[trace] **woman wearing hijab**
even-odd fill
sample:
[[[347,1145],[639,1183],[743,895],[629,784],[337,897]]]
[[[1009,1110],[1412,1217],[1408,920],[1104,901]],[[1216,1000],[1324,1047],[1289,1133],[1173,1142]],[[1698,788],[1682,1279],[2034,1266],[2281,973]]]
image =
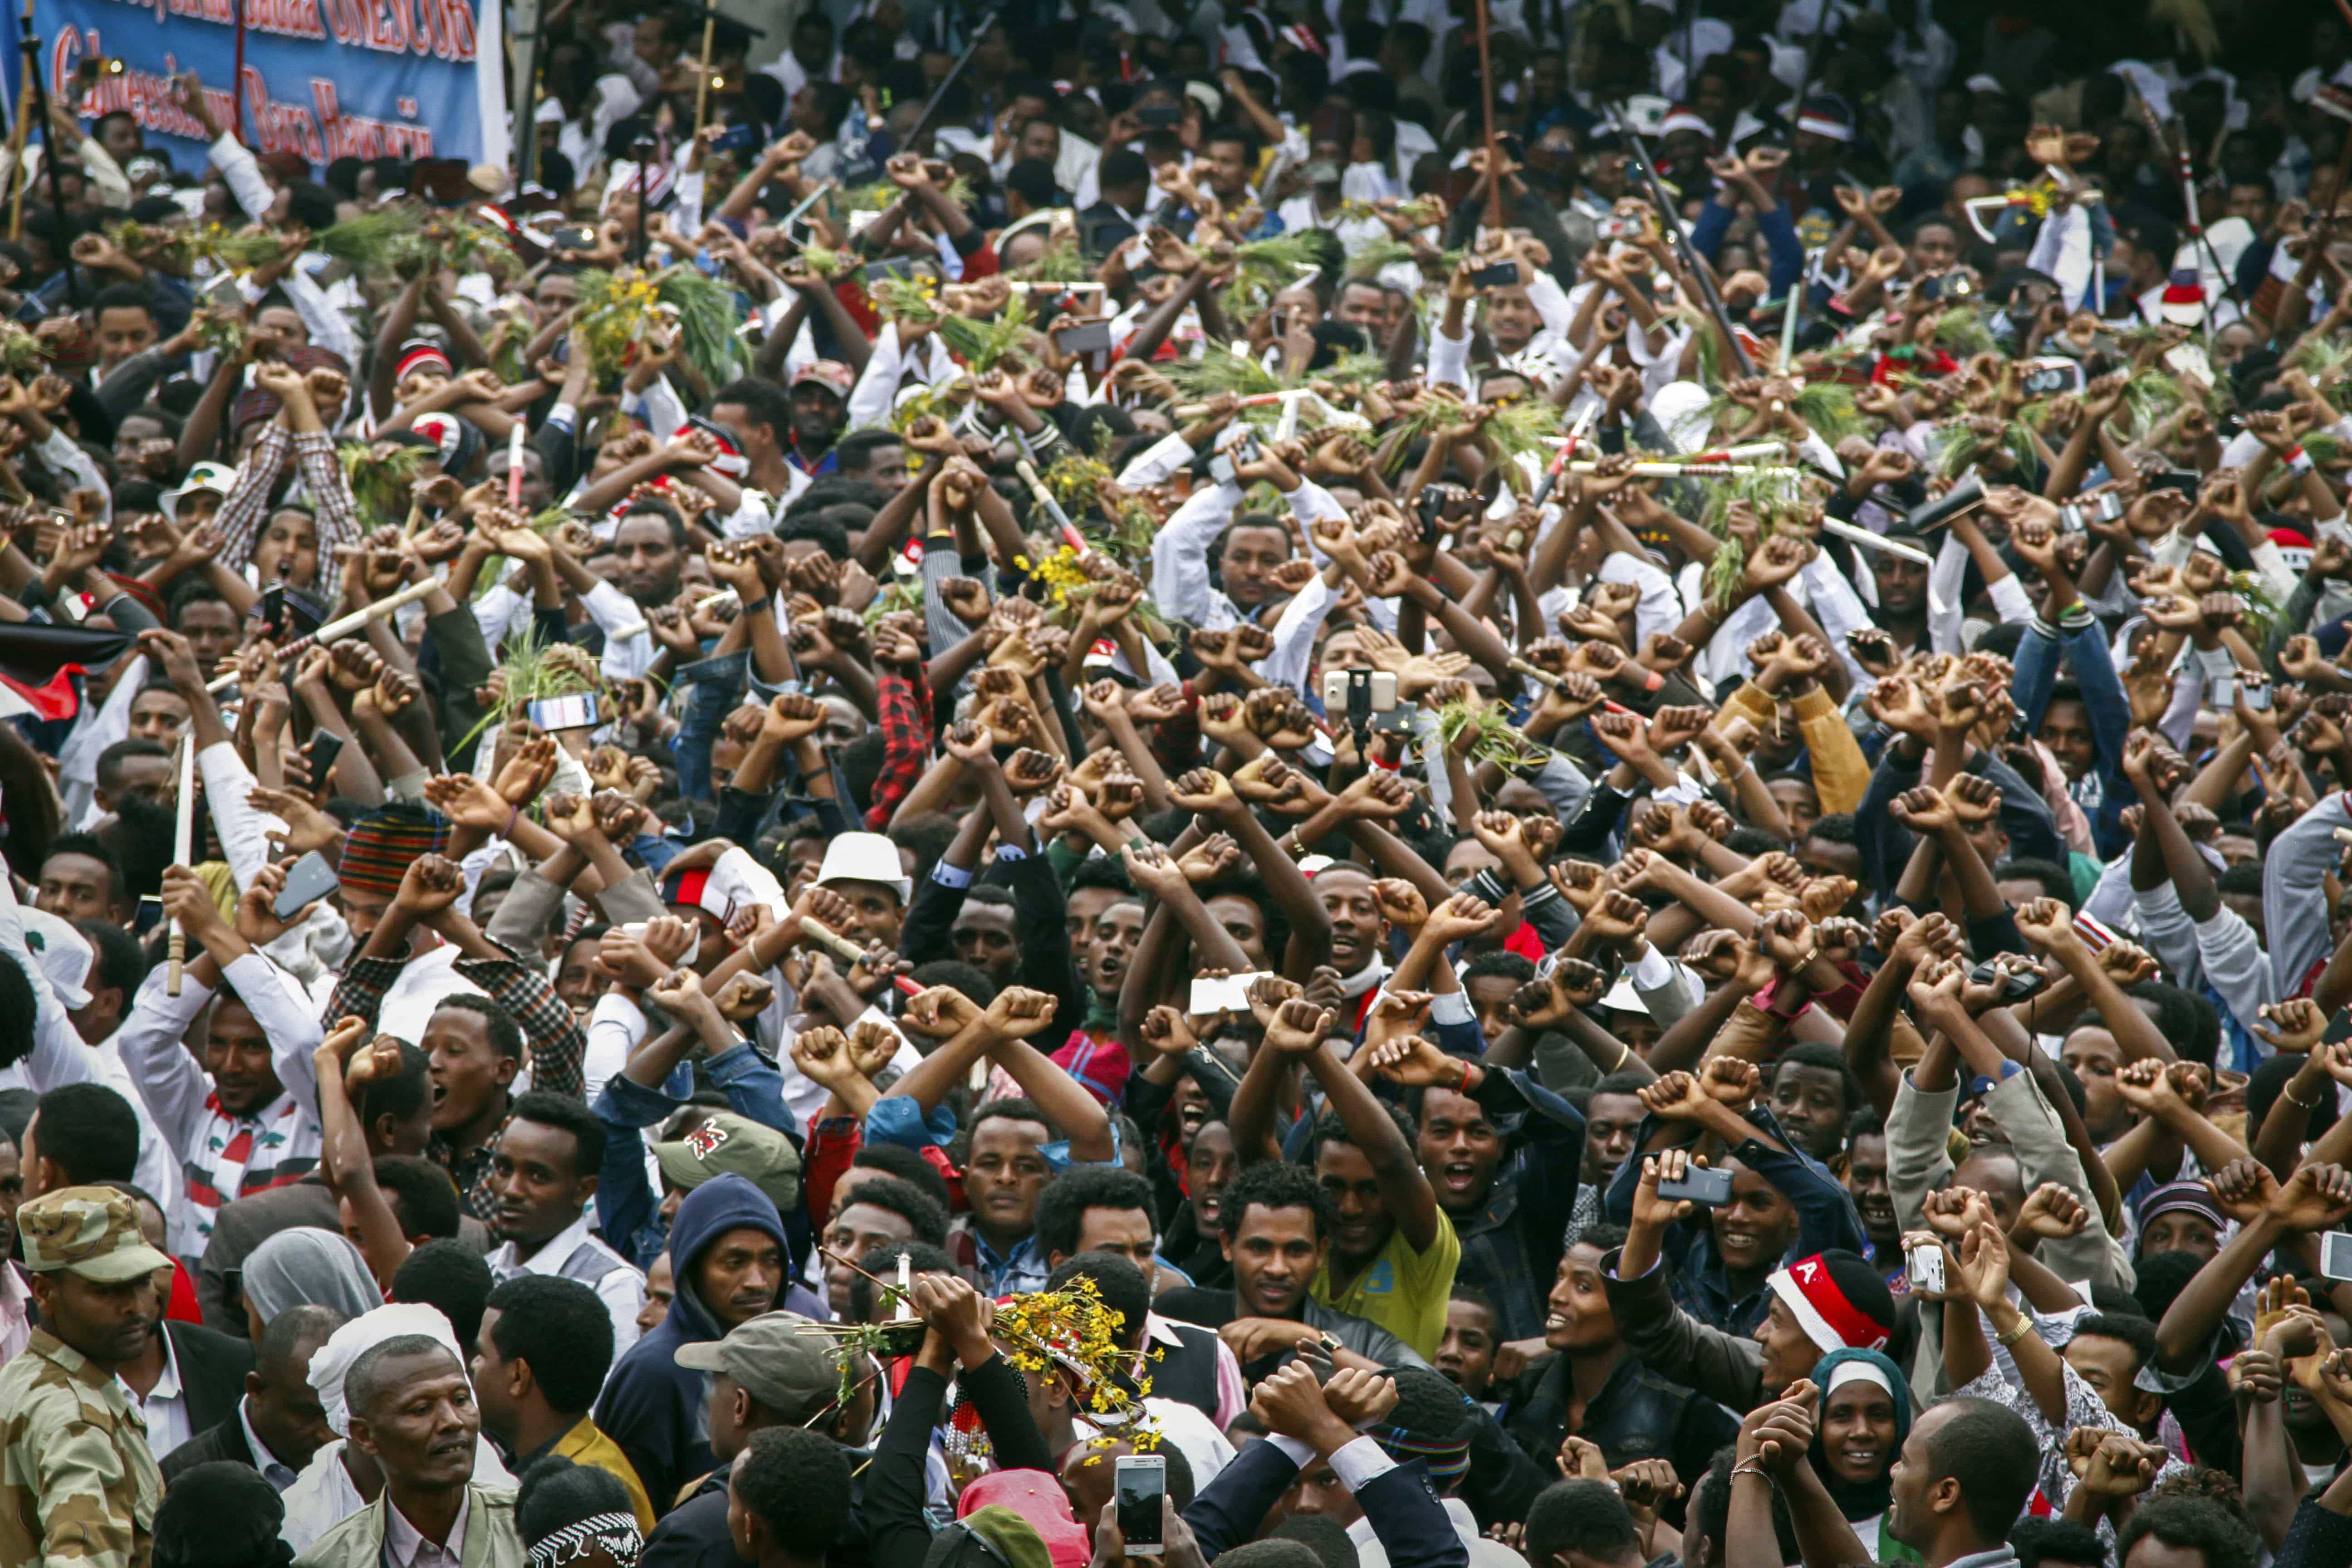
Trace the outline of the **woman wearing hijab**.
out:
[[[313,1226],[283,1230],[268,1237],[246,1258],[241,1276],[250,1340],[259,1344],[268,1323],[289,1307],[309,1303],[331,1307],[351,1321],[383,1306],[383,1296],[359,1249],[345,1236]]]
[[[1822,1391],[1819,1425],[1810,1455],[1812,1466],[1861,1542],[1877,1563],[1919,1562],[1919,1554],[1886,1533],[1883,1525],[1891,1492],[1890,1470],[1910,1430],[1912,1419],[1906,1381],[1891,1359],[1876,1351],[1840,1348],[1820,1360],[1811,1379]]]

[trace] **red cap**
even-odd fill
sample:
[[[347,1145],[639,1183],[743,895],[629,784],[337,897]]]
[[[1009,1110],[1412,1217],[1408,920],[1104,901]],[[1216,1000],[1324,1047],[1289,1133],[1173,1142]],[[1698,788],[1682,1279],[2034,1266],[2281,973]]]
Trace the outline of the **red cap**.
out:
[[[957,1500],[957,1516],[961,1519],[988,1505],[1003,1506],[1018,1514],[1035,1529],[1046,1546],[1055,1568],[1085,1568],[1094,1555],[1090,1533],[1075,1520],[1068,1499],[1056,1477],[1039,1469],[1015,1469],[987,1474],[967,1486]]]

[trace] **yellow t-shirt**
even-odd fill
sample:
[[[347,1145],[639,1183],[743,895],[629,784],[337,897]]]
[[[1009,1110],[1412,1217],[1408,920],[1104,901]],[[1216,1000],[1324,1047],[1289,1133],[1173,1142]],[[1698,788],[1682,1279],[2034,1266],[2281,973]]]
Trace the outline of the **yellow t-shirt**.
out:
[[[1379,1255],[1355,1277],[1342,1295],[1333,1296],[1328,1259],[1309,1286],[1313,1298],[1326,1307],[1368,1320],[1389,1331],[1425,1359],[1433,1358],[1444,1332],[1449,1298],[1461,1251],[1459,1237],[1443,1208],[1438,1209],[1438,1232],[1427,1251],[1415,1252],[1399,1226]]]

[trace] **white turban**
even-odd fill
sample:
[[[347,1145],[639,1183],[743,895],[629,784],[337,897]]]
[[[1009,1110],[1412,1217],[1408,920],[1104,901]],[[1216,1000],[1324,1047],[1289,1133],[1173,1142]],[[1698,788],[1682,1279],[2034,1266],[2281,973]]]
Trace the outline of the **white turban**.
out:
[[[423,1334],[447,1349],[464,1370],[469,1360],[458,1345],[448,1320],[438,1309],[424,1304],[404,1303],[383,1306],[367,1312],[339,1328],[312,1355],[308,1381],[320,1397],[329,1426],[340,1436],[349,1437],[348,1409],[344,1394],[344,1382],[352,1365],[368,1351],[396,1338]]]

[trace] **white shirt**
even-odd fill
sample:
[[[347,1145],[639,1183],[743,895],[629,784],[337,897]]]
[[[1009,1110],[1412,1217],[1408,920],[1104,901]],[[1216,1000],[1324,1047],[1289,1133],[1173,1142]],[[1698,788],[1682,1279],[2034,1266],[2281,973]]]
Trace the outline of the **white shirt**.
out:
[[[131,1400],[140,1407],[146,1422],[149,1448],[158,1458],[166,1456],[193,1436],[173,1346],[162,1323],[156,1327],[165,1352],[165,1365],[152,1388],[142,1397],[126,1383],[124,1388]]]
[[[459,1507],[449,1529],[446,1544],[436,1545],[425,1540],[392,1502],[388,1496],[384,1499],[386,1523],[384,1555],[402,1568],[457,1568],[462,1558],[465,1534],[470,1506],[470,1490],[461,1490]]]
[[[614,1323],[614,1365],[635,1341],[639,1332],[636,1320],[646,1298],[645,1276],[591,1231],[592,1211],[583,1211],[576,1220],[525,1258],[512,1240],[501,1244],[486,1258],[495,1280],[502,1281],[528,1274],[573,1279],[589,1286],[604,1304]]]

